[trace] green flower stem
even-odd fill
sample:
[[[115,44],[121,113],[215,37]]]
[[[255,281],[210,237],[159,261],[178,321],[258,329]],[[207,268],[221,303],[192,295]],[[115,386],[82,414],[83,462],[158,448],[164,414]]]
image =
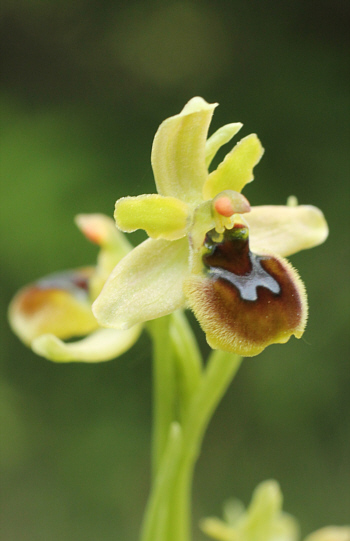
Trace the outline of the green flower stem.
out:
[[[191,494],[193,474],[195,462],[189,463],[185,463],[182,456],[184,450],[182,445],[181,453],[175,466],[176,472],[170,497],[169,507],[170,513],[169,513],[167,534],[166,541],[191,541]]]
[[[154,410],[155,414],[153,460],[154,481],[144,520],[141,537],[141,541],[190,541],[191,522],[190,518],[192,477],[206,428],[220,400],[240,366],[241,358],[235,355],[215,350],[210,356],[206,369],[202,371],[200,354],[191,330],[183,313],[179,312],[168,317],[150,322],[149,327],[154,343]],[[180,402],[181,424],[174,422]]]
[[[202,357],[192,330],[184,313],[181,309],[172,314],[170,330],[170,336],[172,345],[175,355],[175,364],[178,388],[179,414],[182,421],[186,416],[191,399],[197,390],[201,380],[203,363]]]
[[[239,368],[242,361],[241,357],[237,355],[219,350],[215,350],[211,354],[199,388],[196,394],[194,395],[187,419],[183,426],[183,434],[184,446],[186,451],[185,455],[190,459],[197,456],[201,442],[208,424],[218,404]]]
[[[148,327],[153,340],[154,356],[153,379],[153,403],[154,413],[152,443],[152,463],[153,483],[155,481],[167,443],[170,427],[172,423],[176,418],[176,386],[174,360],[174,354],[172,349],[169,345],[169,329],[171,320],[171,316],[167,316],[149,322]]]
[[[149,500],[146,510],[142,527],[141,541],[163,541],[167,540],[167,536],[169,521],[169,507],[170,499],[169,495],[173,486],[176,474],[176,467],[181,450],[182,435],[180,425],[174,421],[170,428],[167,444]]]
[[[239,356],[216,350],[211,355],[199,388],[192,401],[189,410],[187,419],[183,422],[182,446],[178,464],[176,467],[177,475],[171,499],[170,509],[171,513],[169,521],[169,534],[165,541],[190,541],[190,497],[193,473],[194,467],[199,454],[202,441],[208,424],[219,402],[236,373],[243,359]]]

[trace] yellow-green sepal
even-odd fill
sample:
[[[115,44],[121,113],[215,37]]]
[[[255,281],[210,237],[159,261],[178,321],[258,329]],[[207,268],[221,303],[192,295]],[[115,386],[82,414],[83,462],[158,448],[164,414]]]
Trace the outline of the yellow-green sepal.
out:
[[[142,329],[142,325],[137,325],[126,330],[106,329],[99,329],[82,339],[73,342],[65,343],[56,336],[52,334],[44,334],[35,339],[32,343],[32,347],[33,351],[49,360],[57,362],[98,362],[111,360],[119,356],[129,349],[134,344],[138,338]]]
[[[253,168],[260,160],[263,154],[264,150],[258,138],[255,134],[250,134],[239,142],[225,158],[221,163],[216,170],[211,173],[205,183],[203,189],[203,196],[205,200],[212,199],[219,193],[225,190],[232,190],[237,192],[241,192],[245,185],[253,180]]]
[[[205,161],[205,148],[208,130],[214,109],[217,104],[209,104],[199,96],[191,99],[179,114],[169,118],[161,124],[154,138],[151,160],[158,193],[162,195],[176,197],[188,203],[197,203],[201,198],[202,189],[207,177],[207,169]]]
[[[232,123],[223,126],[211,135],[206,142],[205,150],[206,162],[206,166],[209,167],[218,150],[225,144],[229,142],[238,132],[242,128],[243,124],[241,123]]]
[[[277,254],[281,256],[289,256],[302,250],[311,248],[324,242],[328,235],[328,226],[323,214],[318,208],[311,205],[287,206],[282,205],[278,206],[262,206],[252,207],[250,212],[245,215],[245,219],[249,227],[251,243],[251,250],[256,253],[263,253],[266,251]]]
[[[93,306],[93,312],[101,326],[122,329],[126,329],[136,324],[157,318],[171,313],[175,310],[184,306],[185,300],[183,289],[183,283],[189,272],[188,267],[189,248],[187,239],[181,239],[173,242],[160,239],[148,239],[133,250],[114,269]]]
[[[182,201],[174,197],[163,196],[154,194],[120,198],[116,203],[114,215],[118,228],[125,232],[132,232],[138,229],[143,229],[147,232],[148,236],[155,239],[176,240],[185,236],[186,232],[188,215],[188,205]]]

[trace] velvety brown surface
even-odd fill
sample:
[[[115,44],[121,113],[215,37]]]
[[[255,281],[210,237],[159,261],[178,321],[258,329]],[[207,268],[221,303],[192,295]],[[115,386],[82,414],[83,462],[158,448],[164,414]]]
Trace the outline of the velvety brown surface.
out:
[[[276,337],[288,336],[301,325],[303,314],[303,310],[301,294],[293,272],[280,260],[271,256],[258,256],[249,251],[248,233],[246,228],[240,227],[225,232],[222,242],[218,243],[212,242],[210,232],[206,240],[206,246],[209,252],[202,259],[208,269],[207,275],[211,282],[206,282],[206,293],[209,297],[207,301],[216,313],[218,319],[227,328],[231,328],[234,333],[241,336],[243,340],[258,344],[271,341]]]

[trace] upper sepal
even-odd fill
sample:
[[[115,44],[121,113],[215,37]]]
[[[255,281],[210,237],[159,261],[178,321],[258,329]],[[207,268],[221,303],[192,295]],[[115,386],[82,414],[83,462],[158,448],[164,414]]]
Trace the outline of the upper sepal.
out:
[[[205,332],[209,345],[213,348],[236,353],[245,356],[255,356],[270,344],[286,342],[293,334],[299,338],[303,334],[307,317],[307,300],[304,286],[296,272],[286,260],[273,255],[255,255],[249,249],[248,228],[237,224],[232,230],[226,230],[223,235],[219,235],[214,231],[208,232],[202,254],[203,271],[192,273],[185,283],[185,292],[188,297],[190,305]]]
[[[217,104],[209,104],[203,99],[198,96],[189,101],[180,113],[165,120],[160,126],[154,138],[151,160],[158,193],[162,195],[176,197],[188,203],[198,203],[201,198],[202,189],[207,177],[206,156],[206,142],[208,130],[214,110]]]

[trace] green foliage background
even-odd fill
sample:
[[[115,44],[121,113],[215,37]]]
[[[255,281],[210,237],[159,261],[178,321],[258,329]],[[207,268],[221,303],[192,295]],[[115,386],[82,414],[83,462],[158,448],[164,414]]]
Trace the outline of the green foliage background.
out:
[[[279,480],[285,495],[285,508],[300,518],[303,534],[329,523],[350,522],[350,376],[348,350],[349,290],[349,240],[348,231],[349,159],[346,144],[349,107],[346,65],[346,35],[350,4],[341,0],[248,1],[230,0],[181,2],[84,0],[53,2],[4,1],[0,26],[5,57],[1,95],[1,200],[2,318],[0,400],[1,404],[2,514],[1,536],[4,541],[135,541],[149,487],[151,400],[150,342],[145,334],[131,351],[116,361],[94,365],[55,365],[35,356],[12,335],[6,323],[6,307],[15,291],[24,284],[53,271],[94,262],[96,249],[85,241],[73,224],[73,215],[82,212],[103,212],[111,216],[116,198],[154,191],[150,159],[152,138],[161,120],[178,112],[194,94],[221,103],[214,116],[213,129],[232,121],[244,121],[244,135],[256,130],[267,152],[256,170],[256,179],[244,192],[253,204],[283,204],[291,193],[302,203],[312,203],[324,210],[331,232],[327,244],[291,258],[307,285],[310,305],[309,325],[302,340],[268,348],[260,357],[246,360],[210,426],[196,472],[194,487],[194,540],[204,540],[196,525],[201,516],[220,513],[222,500],[235,495],[247,502],[254,487],[269,476]],[[203,351],[207,351],[203,335],[195,324]],[[143,239],[142,233],[132,236],[136,244]]]

